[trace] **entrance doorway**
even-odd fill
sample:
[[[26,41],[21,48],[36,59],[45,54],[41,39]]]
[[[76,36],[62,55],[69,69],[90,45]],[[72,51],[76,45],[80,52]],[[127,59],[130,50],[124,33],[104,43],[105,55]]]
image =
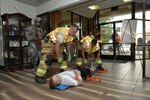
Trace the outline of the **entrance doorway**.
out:
[[[121,32],[122,22],[123,21],[119,21],[117,22],[113,22],[102,24],[100,24],[101,37],[101,57],[106,59],[110,59],[127,60],[134,60],[135,58],[135,43],[131,42],[122,42],[121,38],[122,39],[125,37],[123,37],[125,33]]]

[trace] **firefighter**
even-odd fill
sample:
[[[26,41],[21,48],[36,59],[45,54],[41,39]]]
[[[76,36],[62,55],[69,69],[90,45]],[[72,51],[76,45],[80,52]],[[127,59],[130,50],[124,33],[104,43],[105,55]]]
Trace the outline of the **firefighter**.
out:
[[[85,64],[88,65],[88,60],[87,60],[89,55],[90,57],[93,53],[95,57],[95,64],[100,66],[97,67],[101,67],[97,69],[102,70],[104,70],[101,65],[102,61],[101,63],[100,54],[100,48],[99,44],[96,39],[88,35],[89,36],[84,37],[80,42],[79,45],[80,43],[78,57],[76,63],[77,67],[82,67],[84,63]]]
[[[47,35],[45,39],[43,44],[42,45],[42,57],[39,65],[36,71],[35,82],[43,84],[47,82],[46,81],[44,78],[45,73],[46,74],[48,66],[47,65],[45,62],[46,61],[48,57],[46,56],[48,55],[52,57],[55,52],[56,54],[60,68],[60,71],[63,71],[67,69],[67,66],[66,61],[64,61],[62,53],[64,50],[64,45],[66,45],[70,43],[71,43],[72,37],[76,34],[78,30],[78,26],[75,24],[71,24],[70,27],[59,27],[52,31],[48,34]],[[68,59],[70,59],[69,57]]]

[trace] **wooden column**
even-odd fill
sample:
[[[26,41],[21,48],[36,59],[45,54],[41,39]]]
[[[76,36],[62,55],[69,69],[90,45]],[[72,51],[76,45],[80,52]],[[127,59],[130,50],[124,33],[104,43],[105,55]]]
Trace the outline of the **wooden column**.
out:
[[[89,32],[94,32],[94,21],[92,17],[90,20],[89,18]]]
[[[51,29],[53,30],[58,26],[56,25],[62,21],[61,12],[60,11],[56,11],[52,13],[51,16]]]

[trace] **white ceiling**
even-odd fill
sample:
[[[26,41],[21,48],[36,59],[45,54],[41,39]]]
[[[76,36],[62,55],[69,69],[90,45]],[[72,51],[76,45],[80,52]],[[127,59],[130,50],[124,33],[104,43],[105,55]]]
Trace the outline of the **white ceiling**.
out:
[[[98,10],[100,10],[113,7],[125,4],[127,4],[122,1],[124,0],[86,0],[86,2],[83,2],[79,4],[77,4],[73,6],[65,8],[63,8],[63,10],[62,9],[62,7],[60,10],[65,11],[68,10],[75,13],[85,17],[88,18],[92,18],[96,12]],[[49,0],[14,0],[16,1],[27,4],[33,6],[37,7],[38,6],[46,2],[51,1]],[[100,6],[100,8],[98,9],[93,11],[88,8],[88,6],[92,5],[96,5],[95,4]],[[135,2],[141,3],[142,0],[131,0]],[[67,0],[66,1],[67,3]]]
[[[16,1],[27,4],[28,5],[30,5],[36,7],[48,1],[51,1],[49,0],[14,0]]]
[[[93,2],[90,2],[79,5],[77,5],[68,9],[69,10],[75,13],[83,16],[88,18],[92,18],[96,12],[98,10],[106,9],[109,8],[117,6],[127,4],[122,1],[124,0],[90,0],[88,0]],[[101,7],[99,9],[95,10],[90,10],[88,7],[92,5],[96,5],[95,4]],[[131,0],[139,3],[142,1],[140,0]]]

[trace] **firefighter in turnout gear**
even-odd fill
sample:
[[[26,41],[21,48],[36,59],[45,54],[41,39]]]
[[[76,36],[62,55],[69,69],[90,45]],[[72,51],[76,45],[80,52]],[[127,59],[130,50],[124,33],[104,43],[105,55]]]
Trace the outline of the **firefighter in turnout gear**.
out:
[[[75,24],[71,24],[70,27],[59,27],[52,31],[48,34],[47,35],[45,39],[43,44],[42,45],[42,57],[40,61],[40,63],[36,71],[35,82],[43,84],[46,83],[46,79],[45,81],[44,77],[47,71],[48,66],[47,65],[45,62],[46,61],[48,57],[46,56],[50,55],[52,57],[55,52],[56,54],[60,68],[61,72],[62,71],[67,69],[67,65],[66,61],[64,61],[62,53],[64,49],[63,50],[64,45],[66,45],[70,43],[71,43],[72,39],[72,37],[76,34],[78,30],[78,26]]]
[[[90,55],[94,54],[95,60],[95,64],[97,65],[101,65],[100,52],[100,48],[99,44],[95,38],[88,35],[82,39],[79,44],[80,44],[79,49],[78,57],[76,63],[77,67],[82,67],[84,63],[85,64],[88,65],[88,59],[87,61],[88,56],[92,56]],[[99,67],[100,71],[102,69],[102,65],[100,70],[100,68]]]

